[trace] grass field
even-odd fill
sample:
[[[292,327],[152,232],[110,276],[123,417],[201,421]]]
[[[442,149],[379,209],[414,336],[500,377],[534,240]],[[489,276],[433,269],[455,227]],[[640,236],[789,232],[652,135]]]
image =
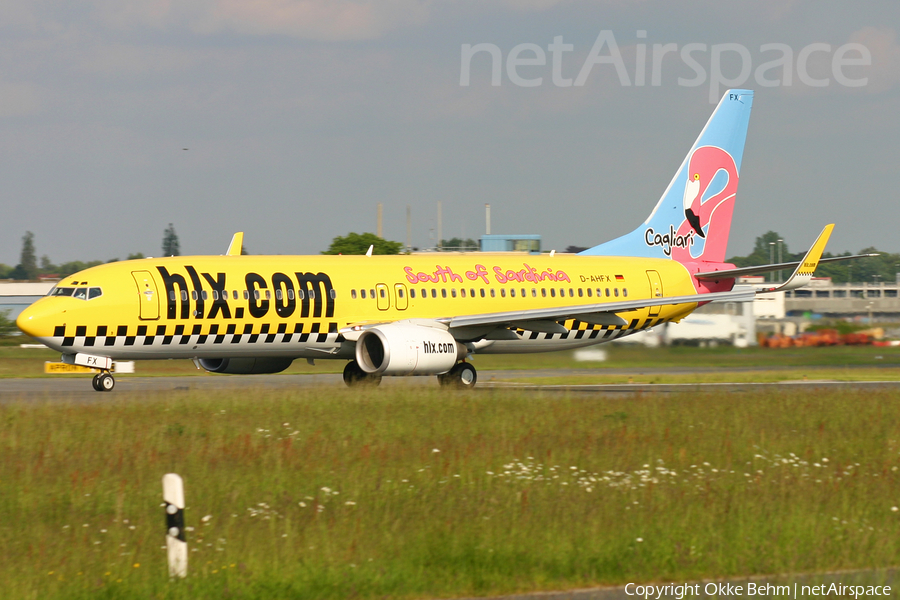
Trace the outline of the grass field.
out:
[[[3,598],[317,598],[446,597],[617,583],[898,565],[900,546],[900,412],[897,398],[887,393],[744,394],[614,398],[527,394],[505,391],[447,395],[428,388],[354,390],[331,387],[288,392],[144,395],[118,394],[114,401],[87,404],[43,403],[0,404],[0,584]],[[170,582],[166,575],[160,478],[169,471],[185,478],[191,564],[187,581]]]

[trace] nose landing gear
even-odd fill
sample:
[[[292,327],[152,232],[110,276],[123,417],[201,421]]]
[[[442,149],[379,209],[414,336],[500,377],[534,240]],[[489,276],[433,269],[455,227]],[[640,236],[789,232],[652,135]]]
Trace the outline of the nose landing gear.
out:
[[[109,371],[104,370],[93,377],[92,383],[93,387],[96,391],[105,392],[111,391],[115,385],[115,381],[112,375]]]

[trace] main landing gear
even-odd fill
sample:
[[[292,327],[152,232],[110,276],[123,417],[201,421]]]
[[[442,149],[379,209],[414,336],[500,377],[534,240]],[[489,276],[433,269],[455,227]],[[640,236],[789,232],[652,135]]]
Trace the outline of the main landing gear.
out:
[[[361,369],[355,360],[349,362],[345,367],[343,374],[343,381],[348,387],[365,386],[375,387],[379,385],[382,379],[381,375],[376,375],[367,373]]]
[[[443,387],[451,387],[459,389],[472,389],[475,385],[477,381],[477,373],[475,368],[470,363],[460,362],[455,365],[449,372],[437,376],[439,384]]]
[[[115,382],[112,374],[108,371],[104,370],[94,376],[92,383],[93,387],[96,391],[105,392],[111,391],[115,387]]]

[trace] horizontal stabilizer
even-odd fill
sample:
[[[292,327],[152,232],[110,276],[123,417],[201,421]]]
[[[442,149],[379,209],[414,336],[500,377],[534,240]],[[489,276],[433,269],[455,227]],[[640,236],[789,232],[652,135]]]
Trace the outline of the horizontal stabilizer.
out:
[[[769,273],[787,269],[794,269],[800,265],[801,261],[772,264],[739,268],[697,273],[694,277],[699,280],[704,280],[708,281],[733,278],[745,276]],[[876,253],[820,258],[819,264],[863,258],[880,256]]]

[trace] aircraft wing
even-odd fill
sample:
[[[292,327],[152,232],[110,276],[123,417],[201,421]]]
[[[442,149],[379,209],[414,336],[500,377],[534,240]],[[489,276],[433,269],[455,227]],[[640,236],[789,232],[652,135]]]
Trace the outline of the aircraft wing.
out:
[[[485,325],[503,325],[536,321],[556,321],[570,319],[578,319],[590,322],[592,316],[602,320],[607,315],[654,306],[685,304],[702,302],[725,301],[741,302],[754,300],[756,293],[756,289],[748,288],[732,291],[657,298],[651,298],[561,307],[491,313],[436,319],[452,328]],[[626,324],[619,316],[620,324]]]
[[[465,328],[482,328],[486,331],[499,327],[507,327],[514,326],[535,331],[550,333],[561,333],[569,331],[556,321],[575,319],[594,324],[623,326],[628,323],[615,313],[655,306],[728,301],[737,302],[753,301],[758,291],[750,286],[732,291],[657,298],[650,298],[540,309],[532,309],[441,318],[430,320],[448,326],[451,330]],[[364,330],[386,323],[385,322],[356,323],[340,330],[345,339],[355,341]]]

